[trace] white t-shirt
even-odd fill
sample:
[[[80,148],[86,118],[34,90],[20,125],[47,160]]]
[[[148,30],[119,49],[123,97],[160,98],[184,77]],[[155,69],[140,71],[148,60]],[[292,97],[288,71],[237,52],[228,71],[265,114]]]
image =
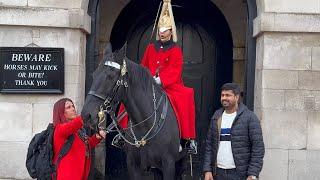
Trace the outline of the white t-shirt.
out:
[[[217,166],[220,168],[227,169],[231,169],[236,167],[234,161],[231,145],[231,137],[230,133],[231,131],[231,127],[235,118],[237,113],[235,112],[231,114],[228,114],[224,111],[222,115],[221,130],[220,137],[220,141],[218,153],[217,158]]]

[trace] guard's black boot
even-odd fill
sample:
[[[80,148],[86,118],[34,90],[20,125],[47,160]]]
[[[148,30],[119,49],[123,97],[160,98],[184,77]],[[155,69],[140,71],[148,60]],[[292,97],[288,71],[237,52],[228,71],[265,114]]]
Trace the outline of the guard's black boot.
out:
[[[112,145],[118,148],[122,149],[124,147],[125,143],[125,142],[121,136],[119,135],[121,134],[117,134],[113,139],[112,141]]]

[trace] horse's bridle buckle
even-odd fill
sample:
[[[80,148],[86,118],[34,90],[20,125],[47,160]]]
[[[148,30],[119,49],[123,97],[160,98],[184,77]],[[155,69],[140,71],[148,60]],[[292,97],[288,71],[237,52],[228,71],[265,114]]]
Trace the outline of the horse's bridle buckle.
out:
[[[104,121],[105,115],[104,113],[103,110],[100,110],[98,113],[99,121],[100,123],[103,119]]]
[[[142,146],[142,147],[146,145],[147,141],[143,139],[144,140],[136,141],[135,142],[135,146],[138,148]]]

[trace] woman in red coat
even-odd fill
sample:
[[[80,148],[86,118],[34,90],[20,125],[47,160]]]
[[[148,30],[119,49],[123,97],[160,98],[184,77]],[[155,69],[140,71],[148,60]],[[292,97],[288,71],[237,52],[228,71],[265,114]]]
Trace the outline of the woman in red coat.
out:
[[[105,138],[105,132],[101,130],[96,134],[90,137],[87,136],[84,128],[83,127],[83,121],[81,117],[77,115],[73,101],[67,98],[64,98],[59,100],[54,104],[53,115],[54,135],[53,139],[54,157],[53,162],[56,163],[58,156],[59,152],[69,136],[72,135],[74,136],[74,140],[70,149],[67,154],[63,157],[58,165],[56,173],[57,180],[86,180],[88,177],[90,168],[91,160],[91,150],[100,142],[102,138]]]

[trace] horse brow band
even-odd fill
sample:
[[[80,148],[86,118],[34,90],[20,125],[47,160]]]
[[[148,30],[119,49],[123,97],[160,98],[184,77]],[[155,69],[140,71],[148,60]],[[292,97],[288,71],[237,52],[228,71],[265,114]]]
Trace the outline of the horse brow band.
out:
[[[106,60],[105,65],[113,67],[120,70],[120,65],[118,63],[111,61],[107,61]]]

